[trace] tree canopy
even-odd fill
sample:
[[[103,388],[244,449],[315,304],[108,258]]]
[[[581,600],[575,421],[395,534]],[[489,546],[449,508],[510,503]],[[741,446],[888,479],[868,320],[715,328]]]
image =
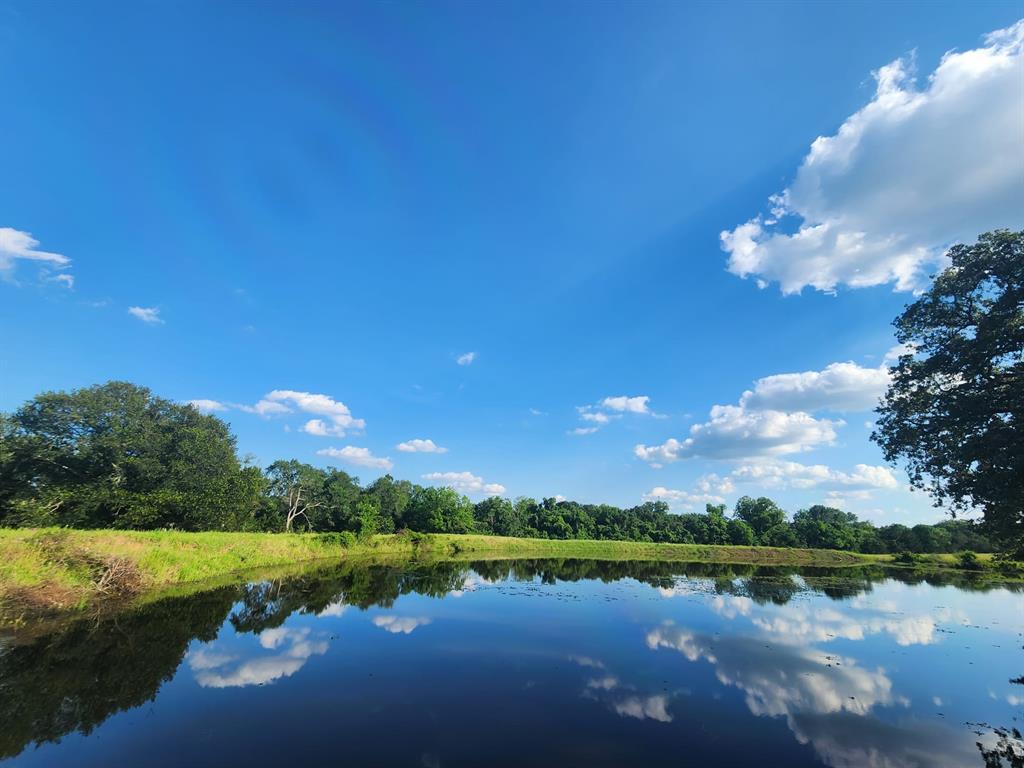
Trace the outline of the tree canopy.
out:
[[[882,448],[887,460],[905,462],[912,485],[928,491],[936,502],[955,513],[979,508],[991,533],[1017,552],[1024,553],[1024,441],[1020,435],[1024,409],[1024,232],[1001,230],[981,235],[975,245],[956,245],[947,252],[951,262],[930,287],[894,321],[898,341],[907,346],[896,367],[872,437]]]
[[[241,526],[241,518],[252,515],[260,497],[262,478],[258,469],[242,467],[236,455],[235,439],[224,422],[190,407],[154,396],[147,388],[116,381],[71,392],[49,392],[38,395],[0,424],[3,430],[0,454],[0,512],[5,523],[54,524],[81,527],[148,528],[173,526],[191,530]]]

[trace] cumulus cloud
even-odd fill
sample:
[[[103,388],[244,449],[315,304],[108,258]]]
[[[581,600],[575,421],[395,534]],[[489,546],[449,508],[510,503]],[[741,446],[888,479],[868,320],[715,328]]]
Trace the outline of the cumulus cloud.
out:
[[[401,617],[393,615],[381,615],[373,618],[373,625],[381,628],[390,633],[397,634],[411,634],[417,627],[428,625],[432,622],[429,618],[421,617]]]
[[[160,317],[160,312],[159,308],[151,307],[149,308],[137,306],[132,306],[127,309],[128,313],[145,323],[150,324],[164,324],[165,321]]]
[[[0,227],[0,278],[12,279],[18,261],[30,261],[57,268],[65,268],[70,265],[70,259],[61,254],[38,250],[39,242],[27,232],[21,231],[8,227]],[[73,284],[73,279],[70,275],[62,274],[52,279],[63,282],[70,288]]]
[[[467,352],[458,356],[456,361],[458,365],[462,366],[466,366],[470,365],[475,361],[477,354],[474,350],[470,352]]]
[[[845,425],[844,421],[817,417],[811,414],[819,411],[848,412],[869,410],[875,407],[889,385],[890,369],[887,364],[896,352],[896,347],[886,354],[885,362],[877,368],[864,367],[852,362],[834,362],[822,370],[777,374],[758,379],[752,388],[742,394],[737,405],[716,405],[712,407],[708,421],[690,426],[689,435],[686,439],[670,438],[659,445],[637,444],[634,449],[634,455],[656,467],[686,458],[731,459],[754,459],[802,452],[834,442],[837,428]]]
[[[402,452],[417,453],[432,453],[441,454],[446,453],[449,449],[438,446],[430,439],[414,439],[397,444],[397,450]]]
[[[682,490],[671,489],[658,485],[642,497],[646,501],[663,501],[672,506],[676,506],[688,509],[708,503],[721,504],[726,500],[721,496],[705,493],[692,493]]]
[[[823,371],[811,371],[777,374],[756,380],[753,390],[745,391],[740,400],[742,406],[749,409],[761,409],[811,412],[821,410],[849,412],[874,409],[890,384],[890,369],[886,364],[876,368],[866,368],[852,362],[838,362],[828,365]]]
[[[273,390],[262,398],[252,409],[261,415],[288,412],[293,407],[303,412],[323,417],[327,419],[313,419],[304,424],[303,431],[318,436],[344,436],[347,431],[364,429],[366,421],[353,417],[349,409],[344,403],[334,400],[329,395],[289,390]]]
[[[227,406],[219,401],[208,399],[195,399],[187,401],[187,404],[204,413],[208,413],[227,410]]]
[[[293,413],[297,411],[320,417],[307,420],[300,430],[311,435],[326,437],[344,437],[348,432],[362,430],[365,426],[365,420],[353,417],[348,407],[343,403],[325,394],[313,393],[290,390],[273,390],[252,405],[210,400],[195,400],[191,403],[217,403],[220,407],[214,410],[234,409],[247,413],[268,417]]]
[[[601,407],[615,411],[642,414],[646,414],[650,413],[647,404],[650,398],[647,396],[616,396],[604,398],[600,403]]]
[[[576,410],[581,420],[594,426],[582,427],[570,431],[569,434],[581,435],[594,433],[600,427],[609,423],[614,420],[622,418],[624,414],[631,414],[648,415],[660,417],[649,409],[649,396],[627,396],[607,396],[595,404],[577,406]]]
[[[498,483],[486,483],[484,479],[467,471],[459,472],[435,472],[422,475],[422,479],[449,486],[463,494],[480,493],[486,495],[499,495],[505,493],[506,488]]]
[[[764,487],[808,489],[815,488],[838,488],[848,491],[879,489],[895,489],[899,487],[897,479],[888,467],[857,464],[852,472],[837,471],[825,465],[807,465],[791,461],[761,461],[742,464],[732,471],[731,476],[739,482],[752,482]]]
[[[650,446],[638,443],[633,451],[637,457],[656,466],[682,459],[698,457],[712,459],[746,458],[796,453],[831,443],[835,440],[837,428],[845,422],[814,418],[806,412],[789,413],[776,410],[749,410],[741,406],[712,406],[709,421],[691,426],[688,437],[681,441],[671,437],[660,445]]]
[[[915,84],[912,62],[901,58],[875,71],[876,91],[872,101],[845,121],[834,136],[816,138],[789,188],[771,198],[771,217],[758,216],[720,235],[730,271],[741,277],[756,276],[761,286],[776,281],[784,294],[796,293],[806,286],[830,292],[840,286],[861,287],[892,283],[900,291],[921,289],[931,272],[944,265],[944,250],[954,242],[972,241],[980,231],[1018,225],[1024,188],[1024,91],[1020,86],[1024,20],[1008,28],[989,34],[979,49],[947,53],[921,89]]]
[[[353,465],[376,469],[389,470],[393,468],[393,461],[388,457],[378,457],[373,455],[369,449],[363,447],[345,446],[340,449],[331,447],[317,451],[317,455],[338,460]]]

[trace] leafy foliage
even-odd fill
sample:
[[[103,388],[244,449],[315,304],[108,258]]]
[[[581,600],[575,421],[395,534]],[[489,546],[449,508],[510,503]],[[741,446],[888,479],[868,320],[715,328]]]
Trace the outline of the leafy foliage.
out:
[[[912,485],[929,491],[937,505],[947,505],[955,513],[976,508],[982,510],[988,530],[1013,550],[1024,553],[1024,442],[1020,436],[1024,409],[1024,232],[1001,230],[981,235],[976,245],[956,245],[947,253],[952,263],[935,280],[931,288],[910,305],[894,323],[898,340],[913,349],[900,357],[872,436],[890,461],[904,460]]]

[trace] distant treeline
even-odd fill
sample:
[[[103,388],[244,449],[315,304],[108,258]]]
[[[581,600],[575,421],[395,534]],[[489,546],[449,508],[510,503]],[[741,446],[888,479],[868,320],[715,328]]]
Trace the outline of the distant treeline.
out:
[[[725,506],[708,505],[704,514],[673,514],[665,502],[649,502],[625,509],[605,504],[491,497],[475,504],[452,488],[425,487],[386,475],[365,486],[343,470],[319,468],[292,460],[275,462],[264,470],[239,460],[230,428],[217,417],[152,395],[148,389],[124,382],[113,382],[76,391],[41,393],[13,414],[0,415],[0,526],[61,526],[83,528],[346,532],[359,537],[405,530],[448,533],[474,532],[510,536],[826,548],[870,553],[988,551],[997,549],[977,523],[951,519],[935,525],[877,527],[839,509],[818,504],[794,513],[792,521],[772,499],[741,497],[729,516]]]

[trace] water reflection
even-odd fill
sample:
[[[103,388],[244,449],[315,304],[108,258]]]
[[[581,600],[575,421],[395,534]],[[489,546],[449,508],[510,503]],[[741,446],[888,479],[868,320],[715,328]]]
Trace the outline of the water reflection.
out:
[[[996,588],[957,574],[929,575],[879,569],[797,569],[648,562],[522,560],[423,564],[407,567],[350,565],[165,600],[102,620],[82,620],[31,642],[18,637],[0,639],[0,757],[28,756],[25,747],[56,742],[71,733],[90,734],[114,715],[158,700],[171,681],[183,701],[220,691],[262,690],[270,697],[283,686],[319,684],[312,667],[337,676],[356,658],[385,677],[398,655],[433,682],[409,691],[411,711],[370,682],[326,689],[320,695],[352,689],[346,713],[367,728],[417,728],[407,720],[433,711],[430,696],[477,696],[503,689],[501,711],[539,733],[562,717],[562,730],[532,747],[571,763],[581,754],[579,742],[602,743],[611,725],[594,714],[656,730],[631,747],[653,764],[682,744],[721,743],[715,749],[743,750],[738,716],[694,724],[718,698],[731,690],[751,718],[784,722],[789,744],[791,764],[926,766],[982,765],[983,752],[1009,766],[1019,743],[1014,733],[982,725],[965,732],[962,721],[985,722],[1020,704],[1024,688],[1006,681],[1024,671],[1002,671],[1019,647],[1021,598],[1004,590],[983,609],[966,592]],[[458,764],[451,741],[475,743],[455,722],[429,714],[422,738],[439,742],[424,752],[440,765]],[[918,670],[937,676],[933,688],[922,693],[917,675],[889,663],[912,648],[915,655],[938,649]],[[502,727],[491,719],[473,729],[473,738]],[[764,746],[783,749],[776,736],[763,732]],[[57,748],[55,764],[72,760]],[[999,637],[979,635],[983,625]],[[585,750],[593,766],[603,762]]]
[[[299,671],[310,657],[327,653],[327,640],[311,636],[311,630],[307,628],[292,629],[279,627],[265,630],[258,635],[258,648],[275,653],[263,654],[257,653],[241,658],[236,654],[218,651],[215,645],[202,646],[189,653],[187,657],[188,664],[195,674],[195,679],[202,687],[217,688],[263,685],[283,677],[287,677]]]

